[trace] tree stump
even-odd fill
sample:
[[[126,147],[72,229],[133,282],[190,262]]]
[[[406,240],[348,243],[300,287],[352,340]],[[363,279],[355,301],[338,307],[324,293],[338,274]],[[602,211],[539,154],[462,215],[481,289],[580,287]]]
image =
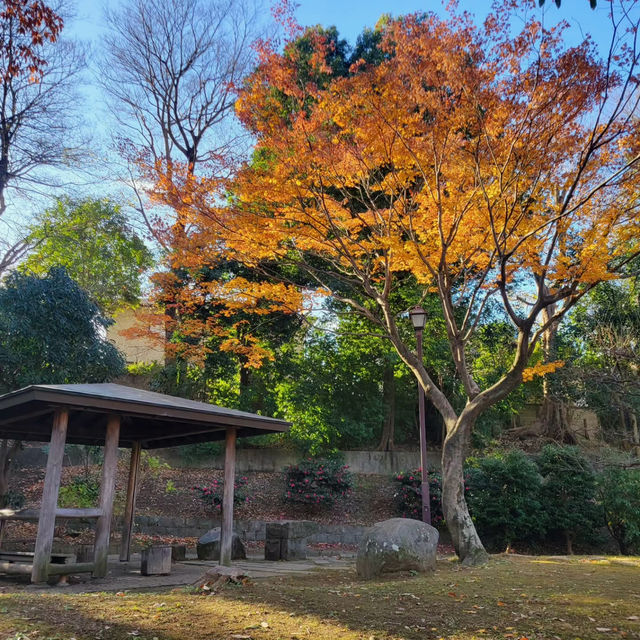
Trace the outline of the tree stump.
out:
[[[244,585],[249,582],[248,576],[240,569],[232,567],[218,566],[207,570],[199,579],[192,584],[198,591],[207,592],[211,594],[215,593],[223,586],[228,583]]]

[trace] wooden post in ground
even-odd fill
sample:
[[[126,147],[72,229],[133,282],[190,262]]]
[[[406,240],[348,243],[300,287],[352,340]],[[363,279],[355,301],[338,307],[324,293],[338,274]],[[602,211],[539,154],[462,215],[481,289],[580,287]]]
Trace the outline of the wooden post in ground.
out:
[[[236,450],[236,428],[231,428],[226,431],[224,479],[221,537],[220,552],[220,564],[224,566],[230,566],[232,557],[233,521],[234,497],[235,472]]]
[[[52,548],[55,526],[56,513],[68,420],[68,410],[57,410],[54,416],[42,497],[40,511],[31,579],[33,583],[44,582],[48,579],[48,569]]]
[[[111,415],[108,419],[106,431],[104,450],[104,456],[99,501],[99,506],[101,514],[97,521],[94,548],[94,577],[105,577],[107,572],[107,559],[109,547],[111,519],[113,510],[113,504],[115,489],[120,423],[120,415]]]
[[[130,548],[133,529],[139,469],[141,453],[141,447],[140,442],[134,442],[131,449],[130,466],[127,489],[125,510],[121,536],[120,561],[129,561],[130,557]]]

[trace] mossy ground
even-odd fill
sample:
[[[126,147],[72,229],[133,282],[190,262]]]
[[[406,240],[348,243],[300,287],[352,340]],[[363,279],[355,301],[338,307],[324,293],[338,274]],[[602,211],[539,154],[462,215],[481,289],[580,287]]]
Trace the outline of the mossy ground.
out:
[[[493,556],[488,566],[466,569],[451,561],[440,560],[435,574],[424,576],[404,574],[366,582],[357,579],[353,571],[321,571],[313,575],[259,581],[247,586],[228,587],[217,595],[205,596],[183,589],[161,592],[65,594],[63,590],[52,591],[8,590],[6,581],[0,597],[0,638],[20,640],[125,640],[133,638],[148,640],[276,640],[281,639],[346,640],[419,639],[444,638],[464,640],[475,638],[555,639],[640,638],[640,558]]]

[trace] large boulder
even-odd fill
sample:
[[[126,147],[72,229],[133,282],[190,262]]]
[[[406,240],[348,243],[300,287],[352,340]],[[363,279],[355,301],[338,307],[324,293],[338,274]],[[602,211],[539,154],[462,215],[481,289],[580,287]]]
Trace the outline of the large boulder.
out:
[[[221,529],[218,527],[208,531],[198,540],[197,547],[197,557],[201,560],[220,560],[220,547]],[[232,560],[246,559],[246,554],[244,546],[239,536],[234,531],[232,539]]]
[[[420,572],[427,572],[435,569],[439,533],[435,528],[421,521],[403,518],[394,518],[375,524],[366,531],[359,544],[356,565],[358,576],[369,579],[386,572],[413,570]]]

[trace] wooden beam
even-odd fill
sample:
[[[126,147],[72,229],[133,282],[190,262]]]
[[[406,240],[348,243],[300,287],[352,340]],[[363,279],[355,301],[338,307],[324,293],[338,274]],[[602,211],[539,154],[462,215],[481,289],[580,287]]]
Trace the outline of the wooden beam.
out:
[[[36,409],[32,411],[21,413],[8,417],[4,416],[0,420],[0,426],[8,425],[14,422],[18,422],[23,421],[30,422],[33,418],[45,415],[50,414],[52,410],[50,406],[43,406],[43,407]]]
[[[98,508],[57,508],[55,514],[55,518],[75,519],[96,518],[102,516],[102,510]],[[38,521],[40,516],[40,510],[36,509],[23,509],[19,510],[5,509],[0,509],[0,521],[7,520],[15,520]]]
[[[68,420],[68,410],[56,410],[54,415],[42,497],[31,577],[31,581],[35,583],[47,581],[48,576],[48,568],[53,542],[57,505]]]
[[[130,548],[133,530],[138,481],[139,469],[141,454],[141,447],[140,442],[134,442],[132,446],[130,460],[130,466],[127,489],[126,502],[121,537],[120,562],[130,561]]]
[[[108,420],[106,430],[103,465],[100,492],[99,504],[102,514],[97,521],[94,548],[94,562],[93,577],[105,577],[107,572],[107,560],[109,548],[111,520],[113,509],[113,503],[115,491],[120,424],[120,415],[111,415]]]
[[[235,471],[236,453],[236,428],[231,428],[226,430],[225,453],[224,482],[223,497],[223,505],[220,554],[220,564],[224,566],[230,566],[232,557],[233,520],[234,498]]]

